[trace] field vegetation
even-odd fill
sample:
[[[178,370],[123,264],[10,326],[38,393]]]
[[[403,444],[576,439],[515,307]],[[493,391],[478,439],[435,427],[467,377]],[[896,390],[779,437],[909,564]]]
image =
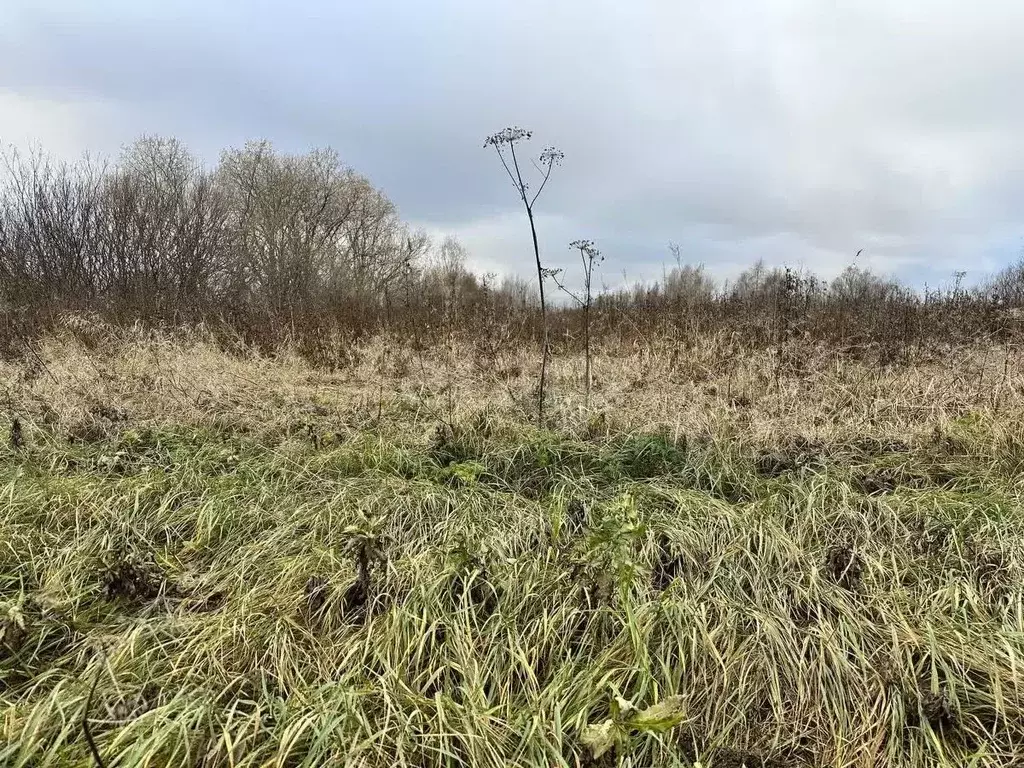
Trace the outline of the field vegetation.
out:
[[[576,301],[540,308],[528,284],[471,275],[455,240],[434,246],[405,227],[380,192],[324,154],[284,159],[262,144],[226,156],[215,172],[195,166],[176,143],[145,141],[112,170],[16,162],[0,214],[0,262],[4,286],[0,354],[4,407],[0,475],[0,766],[575,766],[997,768],[1024,765],[1024,369],[1019,328],[1024,269],[1012,267],[983,285],[916,291],[853,266],[833,281],[759,264],[725,285],[680,262],[653,285],[581,294],[566,273],[554,274]],[[318,231],[307,214],[352,203]],[[539,422],[537,381],[546,365],[546,406]]]

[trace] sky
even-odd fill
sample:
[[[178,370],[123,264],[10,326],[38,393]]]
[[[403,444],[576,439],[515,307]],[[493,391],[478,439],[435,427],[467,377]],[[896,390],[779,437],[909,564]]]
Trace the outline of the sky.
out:
[[[680,0],[388,0],[336,2],[265,0],[3,0],[0,4],[0,145],[39,146],[62,158],[91,153],[112,156],[139,134],[176,136],[212,163],[222,149],[265,137],[286,152],[328,145],[393,198],[404,218],[436,237],[459,236],[476,270],[530,275],[530,235],[518,198],[484,137],[511,124],[533,130],[532,152],[554,144],[566,155],[536,207],[543,258],[553,266],[577,264],[567,244],[578,237],[594,240],[605,256],[602,279],[607,285],[656,278],[673,263],[668,244],[679,244],[681,257],[726,280],[754,261],[807,267],[828,278],[853,262],[916,284],[948,283],[958,269],[975,281],[1021,257],[1024,241],[1024,46],[1024,4],[1016,0],[717,0],[709,3]]]

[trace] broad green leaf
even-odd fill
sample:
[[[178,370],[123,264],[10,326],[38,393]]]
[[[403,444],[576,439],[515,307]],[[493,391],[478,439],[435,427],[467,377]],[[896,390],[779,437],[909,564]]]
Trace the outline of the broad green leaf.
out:
[[[685,713],[683,697],[679,696],[671,696],[632,716],[627,722],[628,726],[633,729],[651,733],[659,733],[668,730],[677,725],[685,719]]]
[[[614,746],[619,735],[619,728],[613,720],[609,719],[599,725],[589,725],[584,728],[581,738],[582,743],[591,749],[594,759],[598,759]]]

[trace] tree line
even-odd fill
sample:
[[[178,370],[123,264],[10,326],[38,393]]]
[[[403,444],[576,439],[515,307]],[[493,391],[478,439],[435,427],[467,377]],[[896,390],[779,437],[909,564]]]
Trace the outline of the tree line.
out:
[[[472,274],[465,250],[453,237],[435,243],[403,221],[390,198],[328,148],[289,155],[260,140],[224,152],[211,168],[175,139],[144,136],[125,148],[115,162],[57,162],[41,151],[4,153],[0,191],[0,306],[10,329],[12,316],[26,318],[33,329],[45,326],[45,318],[70,311],[92,311],[114,321],[199,322],[226,324],[252,334],[330,326],[364,334],[385,329],[427,338],[445,322],[449,331],[480,335],[482,327],[500,327],[503,338],[539,338],[544,330],[539,282]],[[853,265],[829,282],[810,273],[756,263],[732,281],[716,282],[703,267],[685,264],[674,247],[675,265],[655,281],[612,290],[601,287],[601,275],[554,273],[549,278],[570,285],[594,282],[593,300],[555,302],[548,310],[552,346],[573,345],[587,331],[599,337],[718,331],[739,332],[750,342],[777,343],[781,333],[856,343],[882,342],[895,336],[907,341],[1002,331],[1013,325],[1013,309],[1024,306],[1024,261],[1010,267],[983,284],[966,289],[957,282],[940,290],[916,290]],[[560,245],[544,243],[546,254]]]

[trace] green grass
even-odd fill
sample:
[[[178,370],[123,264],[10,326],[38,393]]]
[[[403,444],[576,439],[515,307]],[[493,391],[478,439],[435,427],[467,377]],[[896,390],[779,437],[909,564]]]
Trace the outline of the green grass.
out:
[[[5,736],[0,765],[25,767],[92,765],[81,723],[92,686],[89,722],[105,765],[370,766],[537,766],[589,764],[583,729],[606,719],[616,694],[642,708],[678,695],[684,720],[671,729],[629,733],[601,763],[640,766],[1024,766],[1024,511],[1017,443],[991,437],[984,424],[965,421],[935,444],[746,445],[742,440],[682,440],[659,434],[593,441],[506,424],[475,423],[422,437],[299,435],[272,444],[235,433],[172,427],[125,432],[115,441],[67,445],[61,436],[38,432],[27,449],[0,455],[0,702]]]

